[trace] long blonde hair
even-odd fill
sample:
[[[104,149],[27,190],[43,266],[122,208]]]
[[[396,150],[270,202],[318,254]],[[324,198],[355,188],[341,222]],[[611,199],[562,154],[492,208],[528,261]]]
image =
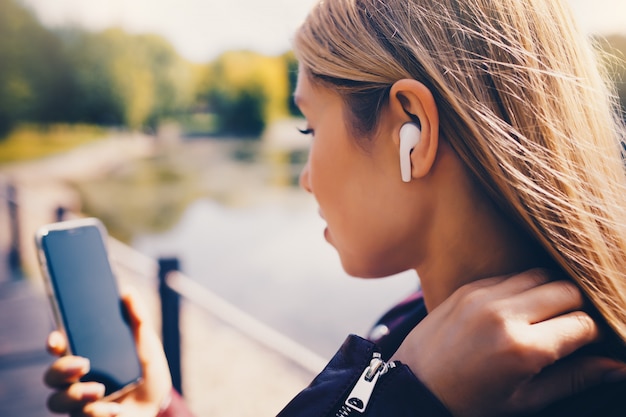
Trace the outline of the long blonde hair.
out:
[[[618,114],[616,102],[590,40],[580,32],[563,2],[558,0],[324,0],[314,8],[296,35],[294,45],[300,64],[313,78],[337,90],[346,100],[354,129],[362,133],[377,127],[377,111],[386,101],[390,86],[399,79],[410,78],[419,80],[431,89],[440,111],[440,135],[452,146],[494,201],[540,243],[553,259],[584,292],[622,341],[626,341],[626,176],[622,159],[624,128]]]

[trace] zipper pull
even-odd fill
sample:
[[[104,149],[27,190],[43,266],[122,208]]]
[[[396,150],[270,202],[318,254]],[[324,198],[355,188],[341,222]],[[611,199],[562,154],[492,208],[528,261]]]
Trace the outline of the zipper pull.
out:
[[[360,413],[363,413],[367,407],[375,386],[379,378],[387,372],[389,368],[395,367],[395,363],[387,363],[382,360],[380,353],[375,352],[369,365],[364,371],[349,395],[345,403],[346,406]]]

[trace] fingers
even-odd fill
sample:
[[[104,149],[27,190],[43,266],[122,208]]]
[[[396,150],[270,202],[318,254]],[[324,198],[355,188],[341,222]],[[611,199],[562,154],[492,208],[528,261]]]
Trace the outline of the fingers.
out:
[[[121,295],[121,299],[128,314],[131,326],[134,331],[139,331],[140,327],[148,321],[149,313],[144,305],[139,300],[139,298],[134,291],[129,288],[124,288]]]
[[[62,388],[70,384],[78,381],[84,375],[89,372],[90,366],[89,360],[85,358],[74,356],[65,356],[55,361],[46,371],[44,375],[44,383],[51,388]]]
[[[568,281],[561,280],[546,283],[538,286],[532,287],[511,298],[508,302],[511,309],[523,315],[530,324],[538,323],[551,318],[574,311],[582,309],[585,302],[581,292],[574,284]]]
[[[88,359],[76,356],[65,356],[56,360],[46,371],[44,375],[44,383],[52,389],[61,390],[54,393],[48,398],[48,407],[52,412],[65,414],[70,413],[74,416],[84,415],[85,416],[96,417],[98,414],[86,414],[81,411],[87,403],[100,400],[104,397],[105,391],[104,385],[95,382],[77,383],[90,370],[90,363]],[[47,342],[47,348],[50,353],[59,356],[64,354],[67,350],[67,342],[63,334],[57,331],[52,331],[48,337]],[[104,416],[112,414],[100,414]]]
[[[65,337],[61,332],[57,331],[52,331],[48,336],[46,347],[48,352],[56,356],[60,356],[66,353],[67,349],[67,341]]]
[[[536,268],[513,275],[506,275],[482,279],[465,285],[454,294],[457,299],[472,298],[480,304],[490,301],[503,300],[537,287],[547,284],[552,278],[549,271],[545,269]]]
[[[141,385],[145,393],[144,400],[149,401],[154,401],[157,405],[171,390],[171,377],[161,342],[155,330],[149,321],[150,316],[144,304],[139,302],[139,297],[131,292],[124,292],[122,299],[127,310],[130,321],[134,331],[137,345],[137,352],[142,365],[144,383]]]
[[[494,295],[501,297],[508,297],[528,291],[534,288],[540,287],[548,283],[554,278],[547,269],[535,268],[515,275],[503,276],[504,280],[494,288]]]
[[[504,310],[503,315],[508,315],[518,320],[523,320],[531,325],[555,318],[568,313],[582,310],[585,304],[585,300],[580,290],[573,282],[562,280],[552,281],[548,271],[543,269],[534,269],[508,278],[504,277],[504,281],[496,282],[486,290],[483,302],[493,301],[498,308]],[[597,329],[593,328],[594,337]],[[586,319],[583,324],[587,323]]]
[[[534,409],[540,409],[551,403],[578,393],[605,382],[614,382],[626,380],[626,364],[611,359],[599,357],[581,357],[562,361],[544,370],[528,384],[527,389],[520,392],[520,398],[527,403],[519,406],[530,407]]]
[[[554,361],[567,356],[584,346],[600,339],[600,329],[594,320],[588,314],[578,311],[556,317],[549,320],[538,323],[531,327],[536,331],[533,333],[537,342],[542,342],[546,349],[552,351],[554,355]]]
[[[92,382],[87,382],[85,383],[76,383],[69,386],[67,390],[55,392],[48,398],[48,407],[52,412],[59,413],[69,413],[79,410],[87,404],[87,403],[100,400],[104,397],[105,392],[105,388],[103,384]]]
[[[599,326],[588,314],[582,311],[585,301],[581,291],[570,281],[559,280],[532,287],[507,300],[508,310],[532,326],[527,341],[543,347],[548,365],[588,344],[599,340],[601,335]]]
[[[156,334],[153,335],[153,330],[147,325],[146,320],[149,315],[146,309],[139,301],[133,292],[126,290],[122,296],[122,300],[127,310],[131,325],[135,334],[135,337],[137,344],[138,353],[143,363],[145,359],[153,356],[153,348],[151,347],[153,343],[152,339],[156,338]],[[160,346],[160,342],[156,343]]]
[[[138,352],[141,358],[147,357],[151,357],[155,354],[154,351],[161,352],[161,344],[156,333],[149,323],[149,313],[145,305],[140,302],[138,297],[134,292],[126,290],[122,295],[122,300],[127,310],[131,325],[135,333],[137,344]]]
[[[115,417],[121,414],[122,408],[120,404],[113,402],[96,402],[88,404],[83,411],[83,415],[91,417]]]
[[[585,303],[582,293],[574,284],[568,281],[560,280],[545,283],[532,287],[506,300],[506,308],[510,316],[525,323],[524,337],[519,339],[526,351],[534,352],[535,364],[543,368],[551,365],[560,359],[567,356],[584,346],[600,339],[600,329],[596,322],[586,313],[581,311]]]

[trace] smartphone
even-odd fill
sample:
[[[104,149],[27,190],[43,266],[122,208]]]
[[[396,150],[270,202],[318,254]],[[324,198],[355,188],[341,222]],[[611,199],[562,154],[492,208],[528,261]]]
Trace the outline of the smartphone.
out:
[[[117,282],[110,264],[106,247],[107,231],[99,220],[91,218],[55,223],[41,227],[36,234],[36,241],[40,262],[58,328],[65,333],[69,344],[69,354],[89,358],[91,366],[89,372],[80,381],[96,381],[104,384],[106,398],[117,397],[139,384],[142,378],[142,371],[136,348],[134,336],[118,291]]]

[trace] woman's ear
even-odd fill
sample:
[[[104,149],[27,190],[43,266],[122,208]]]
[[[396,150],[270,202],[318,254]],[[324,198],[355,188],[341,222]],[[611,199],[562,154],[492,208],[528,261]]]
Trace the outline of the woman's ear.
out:
[[[414,123],[419,129],[419,140],[411,142],[412,148],[409,152],[410,164],[410,178],[422,178],[430,173],[436,159],[439,143],[439,120],[437,107],[431,91],[422,83],[413,79],[402,79],[392,85],[389,98],[389,115],[391,119],[392,136],[397,148],[401,158],[406,158],[406,144],[401,144],[400,136],[403,126],[408,123]]]

